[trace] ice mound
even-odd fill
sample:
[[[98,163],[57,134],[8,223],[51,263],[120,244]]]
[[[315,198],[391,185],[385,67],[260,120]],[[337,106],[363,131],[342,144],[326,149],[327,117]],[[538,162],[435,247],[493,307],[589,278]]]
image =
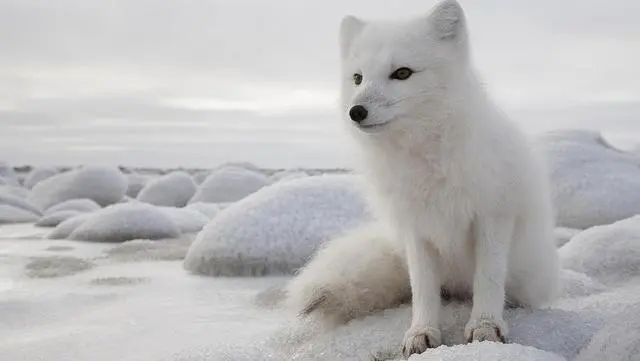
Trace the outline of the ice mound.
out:
[[[276,274],[290,274],[307,262],[313,252],[325,241],[335,237],[346,229],[354,227],[369,217],[364,200],[359,190],[359,177],[341,175],[310,177],[274,184],[228,207],[209,223],[198,236],[189,251],[185,260],[185,268],[192,272],[214,276],[242,276]]]
[[[179,228],[168,215],[157,207],[142,203],[138,204],[126,203],[110,206],[92,214],[85,220],[70,234],[69,239],[99,242],[123,242],[136,239],[146,239],[153,240],[179,237],[181,233]]]
[[[92,212],[101,209],[100,205],[91,199],[83,198],[79,199],[72,199],[55,205],[47,209],[43,214],[48,215],[63,211]]]
[[[607,143],[598,132],[582,130],[554,131],[541,136],[538,140],[548,159],[555,207],[557,211],[557,225],[563,227],[583,229],[593,226],[607,224],[624,219],[640,213],[640,168],[638,164],[637,156],[617,150]]]
[[[190,175],[185,172],[180,171],[176,171],[149,181],[146,185],[140,192],[137,197],[139,201],[159,206],[180,207],[184,207],[195,194],[197,187]]]
[[[24,184],[25,188],[31,189],[40,182],[45,180],[59,173],[55,168],[44,168],[36,168],[31,171],[27,177]]]
[[[10,206],[24,210],[39,216],[42,215],[40,208],[28,201],[12,194],[0,192],[0,205],[5,205]]]
[[[46,214],[37,221],[35,225],[39,227],[56,227],[61,223],[80,214],[85,213],[75,210],[63,210],[55,212]]]
[[[25,223],[29,223],[36,222],[39,218],[39,216],[22,208],[20,208],[10,205],[4,204],[0,204],[0,224]]]
[[[119,169],[114,167],[109,167],[87,166],[53,176],[37,184],[33,189],[27,199],[41,208],[45,210],[52,206],[71,199],[89,198],[93,200],[102,206],[113,204],[121,200],[125,194],[127,187],[127,183],[126,179]]]
[[[610,225],[593,227],[582,232],[574,237],[565,245],[558,250],[564,267],[583,273],[607,285],[614,284],[614,285],[629,281],[640,276],[640,216],[635,216],[628,219],[617,222]]]
[[[213,173],[205,179],[189,202],[190,203],[202,202],[211,203],[235,202],[259,190],[270,183],[266,176],[261,173],[236,167],[225,167]]]
[[[140,192],[146,185],[148,181],[148,177],[138,174],[132,173],[134,174],[127,174],[126,176],[128,184],[126,194],[127,197],[136,198]]]
[[[166,213],[178,227],[182,233],[195,233],[201,231],[206,224],[210,221],[210,218],[203,214],[195,210],[191,209],[168,207],[159,207],[162,211]]]
[[[192,203],[185,207],[187,209],[191,209],[197,211],[206,216],[210,219],[213,219],[221,210],[220,206],[212,203],[196,202],[197,203]]]

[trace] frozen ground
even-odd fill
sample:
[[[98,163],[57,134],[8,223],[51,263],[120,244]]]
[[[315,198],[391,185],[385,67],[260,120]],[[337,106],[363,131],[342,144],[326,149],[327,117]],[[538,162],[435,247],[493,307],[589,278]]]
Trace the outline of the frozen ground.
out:
[[[208,357],[207,352],[215,350],[219,352],[255,342],[279,327],[282,318],[277,311],[269,311],[256,305],[256,294],[272,285],[280,284],[283,278],[266,278],[228,279],[194,276],[183,270],[182,261],[171,256],[181,252],[178,244],[172,252],[158,252],[147,260],[140,254],[154,254],[148,247],[126,247],[122,245],[42,239],[49,230],[38,229],[28,225],[0,226],[0,345],[0,360],[23,361],[46,361],[75,360],[108,361],[196,360],[189,355],[198,355],[200,360],[218,360],[215,356]],[[181,247],[183,256],[187,243]]]

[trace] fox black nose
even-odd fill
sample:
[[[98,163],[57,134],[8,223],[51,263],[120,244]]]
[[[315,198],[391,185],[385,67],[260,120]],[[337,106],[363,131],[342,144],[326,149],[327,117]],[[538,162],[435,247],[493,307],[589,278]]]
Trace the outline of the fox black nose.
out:
[[[355,105],[357,106],[354,106],[350,109],[349,114],[350,118],[355,122],[359,123],[366,119],[368,115],[368,111],[367,110],[364,106],[360,105]]]

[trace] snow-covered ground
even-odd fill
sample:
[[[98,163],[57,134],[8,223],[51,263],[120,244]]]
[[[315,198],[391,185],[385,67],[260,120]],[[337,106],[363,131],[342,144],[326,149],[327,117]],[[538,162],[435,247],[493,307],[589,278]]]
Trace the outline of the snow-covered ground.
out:
[[[272,175],[245,164],[229,165],[200,174],[175,173],[164,176],[124,174],[116,168],[82,167],[59,173],[55,169],[34,170],[24,185],[10,167],[0,164],[0,361],[118,360],[135,361],[334,361],[399,360],[400,343],[412,317],[408,303],[331,329],[324,329],[312,319],[302,320],[284,306],[282,287],[324,242],[371,220],[358,175],[319,175],[297,169]],[[443,307],[441,324],[444,346],[410,358],[417,361],[640,361],[640,198],[640,156],[612,148],[598,133],[586,131],[561,131],[545,134],[537,143],[548,154],[557,216],[556,242],[563,267],[561,296],[547,309],[505,309],[505,318],[510,330],[508,345],[488,343],[464,345],[462,331],[469,316],[470,304],[447,300]]]
[[[137,360],[220,360],[226,352],[233,360],[234,350],[253,345],[280,327],[283,317],[277,312],[260,306],[258,294],[272,285],[279,285],[284,278],[216,278],[191,275],[185,271],[176,256],[186,252],[187,243],[159,256],[147,247],[124,247],[120,245],[43,239],[44,232],[29,225],[0,226],[0,360],[31,361],[90,360],[94,361]]]

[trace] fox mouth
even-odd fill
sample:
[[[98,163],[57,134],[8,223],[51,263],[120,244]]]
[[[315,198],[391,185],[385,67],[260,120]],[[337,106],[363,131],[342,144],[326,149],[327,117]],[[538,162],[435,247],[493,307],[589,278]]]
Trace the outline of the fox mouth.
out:
[[[355,124],[356,128],[366,133],[376,133],[381,131],[391,122],[384,122],[386,123],[368,124]]]

